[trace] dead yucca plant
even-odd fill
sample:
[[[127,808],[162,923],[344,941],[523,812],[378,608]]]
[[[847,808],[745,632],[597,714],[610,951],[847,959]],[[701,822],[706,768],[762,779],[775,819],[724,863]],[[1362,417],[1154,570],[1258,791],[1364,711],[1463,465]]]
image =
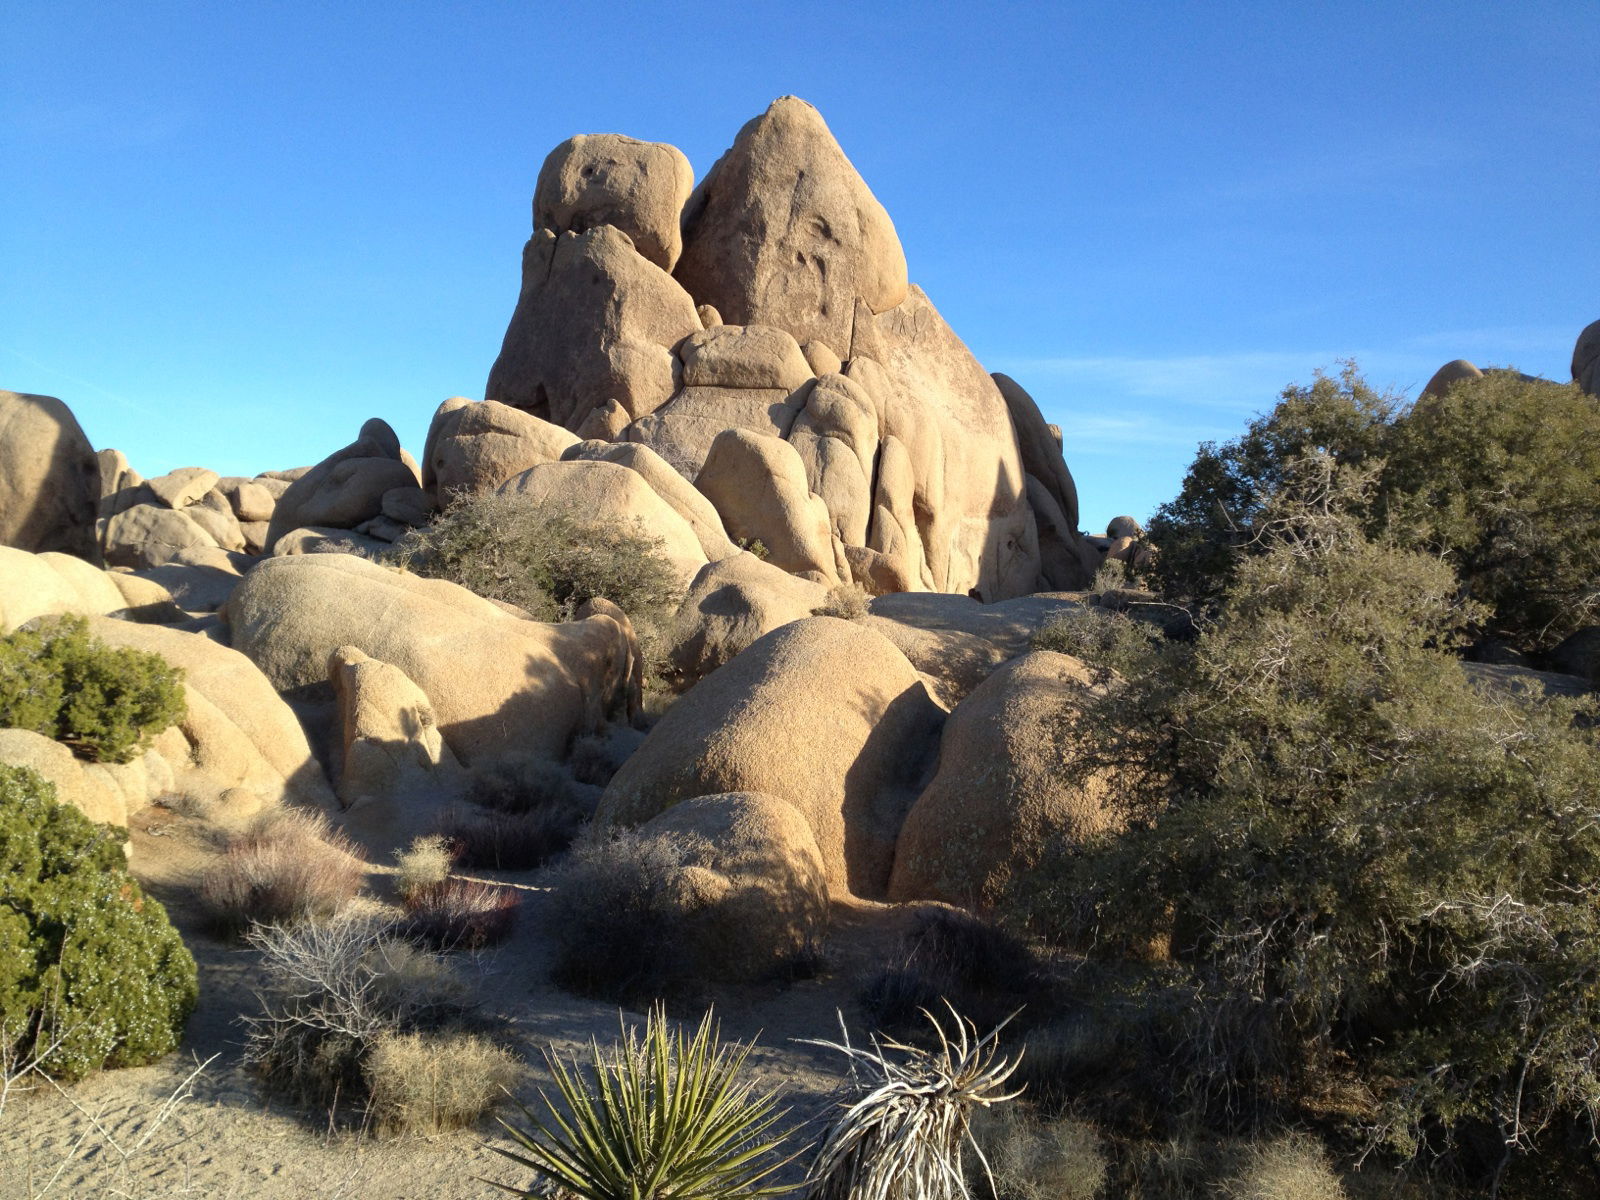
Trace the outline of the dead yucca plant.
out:
[[[847,1055],[859,1092],[826,1129],[805,1182],[806,1200],[971,1200],[963,1172],[963,1150],[970,1145],[988,1175],[988,1164],[970,1129],[971,1112],[1016,1098],[1021,1090],[1007,1091],[1007,1082],[1021,1060],[1000,1057],[997,1039],[1007,1020],[980,1038],[976,1026],[947,1004],[955,1025],[953,1037],[931,1013],[924,1012],[938,1039],[938,1048],[929,1050],[872,1035],[868,1047],[853,1046],[841,1019],[842,1042],[811,1042]]]
[[[560,1101],[540,1092],[547,1114],[543,1117],[518,1104],[531,1127],[525,1129],[500,1121],[524,1153],[498,1148],[500,1154],[536,1172],[542,1182],[527,1191],[495,1185],[526,1198],[555,1193],[591,1200],[652,1200],[674,1196],[689,1200],[750,1200],[794,1190],[768,1181],[791,1159],[773,1160],[783,1135],[769,1136],[785,1115],[772,1094],[759,1094],[737,1077],[752,1047],[748,1043],[722,1043],[709,1009],[692,1035],[669,1031],[665,1010],[658,1006],[650,1011],[643,1036],[625,1027],[622,1040],[606,1051],[592,1041],[589,1072],[549,1051],[544,1052]]]

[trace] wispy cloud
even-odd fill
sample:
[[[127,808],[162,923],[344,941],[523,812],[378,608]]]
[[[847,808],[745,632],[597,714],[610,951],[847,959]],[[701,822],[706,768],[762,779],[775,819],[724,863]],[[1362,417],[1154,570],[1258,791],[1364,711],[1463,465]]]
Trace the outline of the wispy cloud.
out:
[[[127,397],[33,358],[9,346],[0,345],[0,351],[27,365],[77,387],[89,390],[129,410],[157,420],[163,415]]]

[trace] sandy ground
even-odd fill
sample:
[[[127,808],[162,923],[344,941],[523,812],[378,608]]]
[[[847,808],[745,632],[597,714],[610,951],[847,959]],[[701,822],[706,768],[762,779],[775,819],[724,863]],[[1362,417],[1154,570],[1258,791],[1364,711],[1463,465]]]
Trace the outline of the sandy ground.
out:
[[[133,819],[134,872],[167,907],[200,966],[200,1001],[179,1052],[152,1066],[101,1073],[64,1090],[46,1087],[11,1097],[0,1117],[0,1199],[33,1200],[37,1197],[234,1197],[267,1200],[332,1200],[343,1197],[443,1200],[504,1195],[483,1179],[529,1187],[531,1174],[494,1152],[513,1144],[490,1118],[476,1128],[437,1136],[393,1139],[332,1129],[264,1097],[255,1080],[240,1067],[241,1013],[254,1011],[254,954],[206,933],[192,899],[192,882],[215,851],[202,826],[156,806]],[[861,979],[889,955],[904,913],[873,907],[837,911],[820,977],[793,985],[722,993],[715,1004],[726,1038],[759,1039],[746,1070],[762,1089],[780,1091],[795,1121],[817,1122],[844,1079],[841,1056],[793,1039],[838,1037],[840,1009],[857,1032],[862,1026],[853,998]],[[548,1077],[539,1062],[543,1046],[571,1049],[615,1038],[619,1019],[617,1008],[576,998],[549,983],[543,915],[550,893],[537,872],[486,876],[526,889],[516,931],[507,944],[461,963],[480,991],[484,1012],[502,1019],[528,1066],[517,1096],[532,1107]],[[673,1012],[679,1020],[698,1020],[700,1010]],[[375,873],[371,890],[382,895],[386,882]]]

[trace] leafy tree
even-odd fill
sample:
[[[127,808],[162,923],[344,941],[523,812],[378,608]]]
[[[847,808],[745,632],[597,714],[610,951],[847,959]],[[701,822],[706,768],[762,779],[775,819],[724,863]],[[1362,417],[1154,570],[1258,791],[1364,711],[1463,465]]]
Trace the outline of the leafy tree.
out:
[[[1113,954],[1135,955],[1159,938],[1171,949],[1150,986],[1182,993],[1171,1096],[1189,1090],[1256,1111],[1307,1096],[1332,1074],[1351,1073],[1371,1100],[1363,1124],[1398,1150],[1416,1153],[1430,1124],[1454,1133],[1481,1123],[1496,1131],[1508,1162],[1551,1120],[1592,1131],[1600,1109],[1600,825],[1596,706],[1484,694],[1449,649],[1479,616],[1440,559],[1367,539],[1349,510],[1367,504],[1361,491],[1342,505],[1352,477],[1323,458],[1290,466],[1290,485],[1260,506],[1261,553],[1243,558],[1216,618],[1192,645],[1114,639],[1124,683],[1063,720],[1068,772],[1106,772],[1127,830],[1076,849],[1059,848],[1019,904],[1034,927]]]
[[[1338,465],[1372,472],[1371,493],[1349,510],[1366,534],[1441,556],[1456,570],[1469,596],[1489,606],[1475,634],[1501,637],[1529,650],[1545,648],[1600,614],[1600,404],[1571,385],[1528,379],[1508,370],[1490,370],[1483,378],[1457,381],[1443,397],[1425,397],[1409,407],[1368,387],[1350,363],[1335,378],[1320,375],[1310,387],[1289,387],[1271,412],[1252,421],[1244,436],[1222,445],[1202,444],[1177,496],[1151,520],[1149,537],[1161,550],[1152,570],[1153,582],[1168,594],[1214,611],[1232,586],[1242,555],[1266,552],[1260,524],[1264,509],[1284,485],[1290,465],[1314,453],[1328,454]]]

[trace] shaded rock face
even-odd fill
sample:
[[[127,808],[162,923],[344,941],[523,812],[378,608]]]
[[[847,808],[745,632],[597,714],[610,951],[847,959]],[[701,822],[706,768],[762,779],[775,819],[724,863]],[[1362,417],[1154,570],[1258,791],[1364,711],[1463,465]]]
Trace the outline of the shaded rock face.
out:
[[[1600,398],[1600,321],[1594,321],[1580,333],[1575,345],[1571,365],[1573,379],[1586,394]]]
[[[0,544],[28,551],[59,551],[90,558],[96,556],[95,523],[99,492],[99,465],[92,447],[67,406],[55,397],[0,391]]]
[[[407,461],[395,432],[382,420],[374,418],[363,425],[356,440],[316,465],[289,484],[274,506],[265,545],[266,552],[272,553],[279,539],[293,530],[309,527],[351,529],[381,514],[383,496],[392,489],[418,486],[420,481],[414,466]]]
[[[874,593],[935,589],[996,601],[1045,588],[1083,587],[1100,556],[1078,533],[1077,492],[1055,433],[1026,392],[1005,377],[991,378],[909,277],[893,224],[813,107],[787,96],[749,123],[681,207],[681,256],[667,215],[691,176],[672,148],[607,134],[570,138],[547,159],[535,195],[535,231],[524,252],[522,292],[486,390],[487,400],[518,409],[590,443],[628,443],[647,448],[712,499],[722,527],[709,540],[762,541],[786,570],[818,580],[854,582]],[[520,455],[549,460],[548,438],[512,431],[504,420],[491,476]],[[773,449],[711,464],[714,446],[730,431],[787,444],[794,456]],[[440,409],[424,471],[447,471],[434,447],[470,439],[448,431]]]
[[[524,248],[521,295],[486,386],[485,399],[498,401],[575,431],[606,401],[615,400],[632,420],[647,415],[664,405],[675,389],[673,348],[702,325],[690,295],[659,266],[640,255],[627,235],[611,225],[601,225],[578,234],[537,230]]]

